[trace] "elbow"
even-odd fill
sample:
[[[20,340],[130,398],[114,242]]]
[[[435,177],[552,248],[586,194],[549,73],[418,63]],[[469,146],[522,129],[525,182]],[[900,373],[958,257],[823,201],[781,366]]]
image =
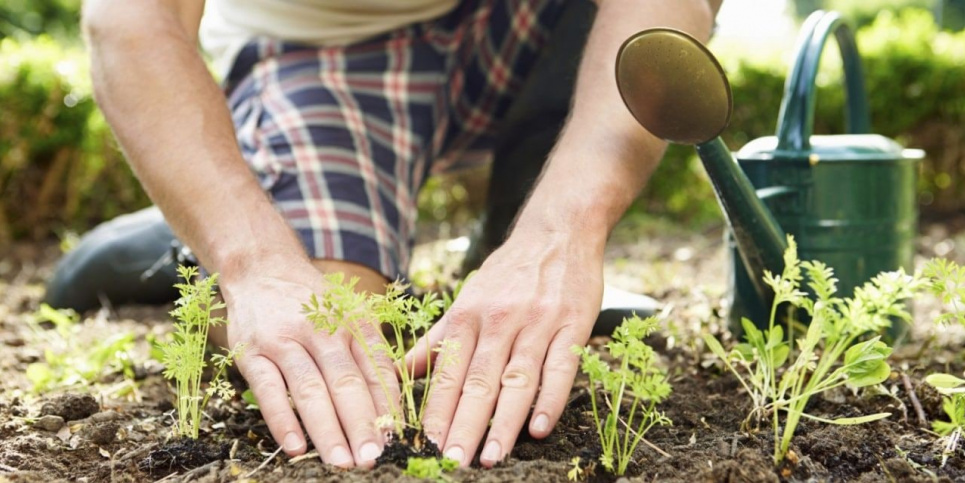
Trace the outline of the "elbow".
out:
[[[158,6],[153,2],[126,0],[84,0],[81,15],[81,26],[85,40],[90,48],[97,49],[106,45],[119,45],[128,47],[147,41],[156,40],[159,34],[164,33],[167,16],[163,8]]]
[[[116,30],[118,23],[114,18],[115,14],[112,10],[110,0],[84,0],[81,12],[81,28],[85,41],[92,47],[96,46],[101,40],[110,34],[112,30]]]

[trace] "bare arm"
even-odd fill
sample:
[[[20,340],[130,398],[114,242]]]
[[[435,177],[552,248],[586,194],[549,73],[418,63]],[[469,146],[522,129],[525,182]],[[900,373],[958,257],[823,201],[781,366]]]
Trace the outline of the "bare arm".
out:
[[[569,348],[586,343],[601,304],[603,249],[611,229],[641,189],[663,153],[665,144],[641,128],[623,105],[614,78],[616,54],[621,43],[633,33],[651,27],[675,27],[702,39],[708,38],[720,0],[602,0],[586,47],[578,78],[572,112],[548,164],[506,243],[490,256],[464,289],[447,316],[428,334],[432,343],[448,337],[461,343],[460,363],[445,367],[427,408],[426,427],[448,456],[466,465],[470,462],[489,426],[479,461],[488,467],[503,459],[510,452],[535,400],[528,431],[537,439],[548,435],[563,411],[578,368],[578,359]],[[426,354],[420,351],[414,355],[421,365]]]
[[[197,50],[197,31],[204,5],[201,0],[87,0],[84,7],[84,27],[91,53],[95,95],[140,180],[177,235],[195,251],[207,269],[221,274],[220,287],[228,307],[228,344],[246,344],[237,366],[250,385],[274,438],[292,456],[306,450],[304,432],[290,405],[289,391],[305,427],[325,461],[339,466],[372,465],[384,442],[373,421],[388,408],[387,397],[367,384],[376,378],[377,368],[354,357],[351,340],[338,332],[334,336],[316,334],[300,311],[312,294],[323,291],[321,272],[315,268],[284,219],[275,211],[241,156],[225,99],[208,72]],[[390,363],[383,360],[382,373],[395,375]]]
[[[84,4],[84,28],[91,51],[92,74],[96,97],[141,182],[154,202],[159,206],[178,237],[192,248],[206,267],[227,277],[243,276],[247,262],[269,254],[308,259],[284,221],[275,211],[245,164],[235,140],[234,130],[223,95],[213,80],[198,52],[197,31],[204,3],[197,0],[159,1],[127,1],[93,0]]]

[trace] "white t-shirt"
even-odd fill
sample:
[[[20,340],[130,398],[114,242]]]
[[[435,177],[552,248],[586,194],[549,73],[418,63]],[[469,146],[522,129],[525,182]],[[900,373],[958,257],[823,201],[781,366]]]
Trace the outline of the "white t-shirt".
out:
[[[238,52],[247,42],[256,37],[269,37],[294,42],[324,46],[349,44],[382,34],[403,26],[436,18],[448,12],[457,4],[459,0],[207,0],[200,31],[201,45],[214,60],[216,69],[221,75],[225,75]]]

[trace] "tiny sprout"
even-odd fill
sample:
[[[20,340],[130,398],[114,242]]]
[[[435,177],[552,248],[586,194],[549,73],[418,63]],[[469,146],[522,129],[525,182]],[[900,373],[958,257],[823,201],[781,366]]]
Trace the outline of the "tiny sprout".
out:
[[[656,405],[666,399],[671,392],[665,373],[657,367],[653,350],[643,342],[644,338],[657,328],[656,317],[641,319],[635,315],[624,320],[614,333],[612,340],[606,347],[611,356],[619,360],[620,367],[614,370],[586,347],[573,346],[572,351],[582,358],[581,371],[588,376],[590,381],[589,394],[595,423],[602,449],[601,462],[605,469],[618,475],[624,474],[638,445],[649,430],[656,425],[671,425],[671,420],[655,409]],[[599,385],[611,410],[601,422],[601,409],[598,404],[596,390]],[[630,397],[630,408],[625,417],[620,417],[624,409],[623,401]],[[619,427],[622,423],[627,428],[621,436]]]
[[[571,468],[567,474],[567,478],[571,481],[579,481],[583,479],[585,475],[582,467],[581,466],[581,458],[578,456],[571,458],[570,464]]]
[[[168,341],[158,343],[164,368],[163,377],[175,381],[177,394],[177,423],[174,429],[175,435],[198,439],[202,413],[212,395],[226,400],[234,396],[235,391],[225,378],[227,370],[244,349],[240,344],[226,354],[215,354],[210,358],[215,371],[207,388],[202,392],[202,374],[206,366],[205,355],[209,327],[225,324],[227,320],[211,315],[216,311],[223,309],[225,305],[217,300],[214,288],[217,282],[217,273],[203,279],[198,279],[198,270],[194,267],[178,266],[178,274],[186,282],[174,285],[181,293],[171,314],[176,319],[173,337]]]
[[[399,369],[401,400],[393,399],[381,372],[376,373],[379,384],[389,402],[389,413],[378,418],[375,424],[381,428],[389,425],[400,438],[407,426],[421,431],[426,402],[432,389],[435,375],[426,380],[420,404],[415,393],[415,365],[405,365],[406,340],[418,340],[429,328],[442,312],[445,302],[432,293],[416,298],[406,294],[408,286],[399,282],[387,284],[385,294],[368,294],[355,291],[358,280],[355,276],[347,281],[343,273],[333,273],[325,275],[326,291],[320,295],[313,295],[302,311],[317,329],[333,333],[341,328],[349,333],[372,365],[377,367],[376,358],[380,356],[388,357]],[[435,372],[431,357],[425,373],[438,374],[440,369],[457,362],[459,348],[458,343],[444,339],[438,347],[430,349],[435,355]],[[430,350],[428,338],[424,338],[426,350]]]
[[[459,463],[455,460],[447,458],[428,458],[410,457],[407,461],[407,467],[402,473],[415,478],[432,480],[438,482],[448,482],[452,481],[449,477],[444,474],[454,471],[458,469]]]

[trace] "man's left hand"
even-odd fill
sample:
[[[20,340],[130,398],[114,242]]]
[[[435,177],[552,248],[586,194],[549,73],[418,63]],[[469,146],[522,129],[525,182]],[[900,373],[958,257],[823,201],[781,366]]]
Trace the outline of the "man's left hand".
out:
[[[439,445],[445,455],[466,466],[471,462],[488,427],[489,431],[480,458],[481,464],[489,468],[504,458],[512,449],[534,401],[539,393],[529,426],[530,434],[536,438],[546,438],[562,414],[579,365],[579,358],[570,351],[572,346],[586,343],[601,306],[603,246],[585,243],[585,237],[559,233],[534,235],[515,232],[505,245],[492,254],[465,286],[453,306],[429,332],[429,347],[436,347],[444,339],[455,341],[459,347],[457,361],[434,372],[423,425],[427,436]],[[417,342],[407,364],[424,371],[427,357],[426,344]]]

